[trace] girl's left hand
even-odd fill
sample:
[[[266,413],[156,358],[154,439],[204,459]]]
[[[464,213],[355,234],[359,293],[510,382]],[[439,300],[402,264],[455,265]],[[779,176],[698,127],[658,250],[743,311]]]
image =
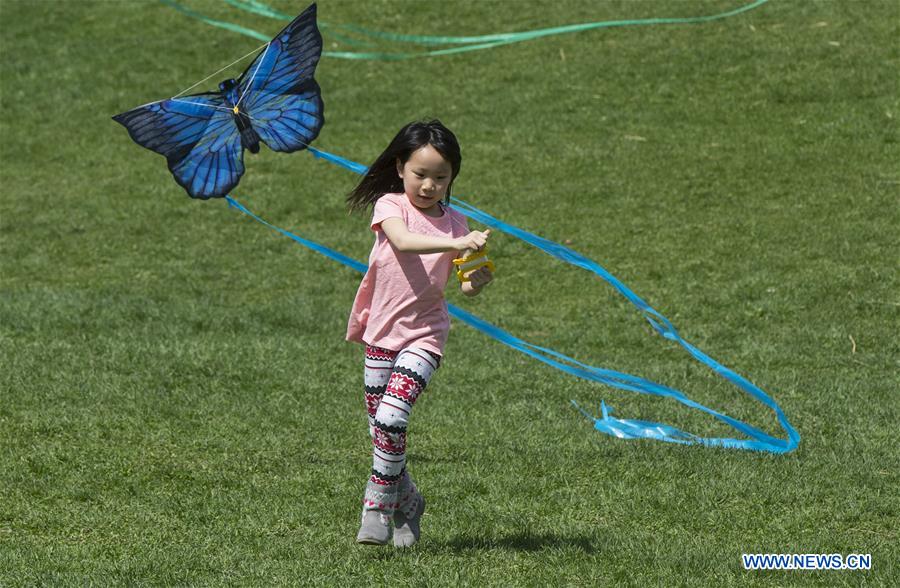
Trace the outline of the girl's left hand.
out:
[[[467,275],[474,290],[482,288],[493,280],[493,273],[486,267],[482,267]]]

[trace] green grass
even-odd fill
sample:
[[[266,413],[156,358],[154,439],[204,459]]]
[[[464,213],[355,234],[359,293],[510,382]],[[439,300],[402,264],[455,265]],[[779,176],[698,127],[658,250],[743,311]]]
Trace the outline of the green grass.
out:
[[[780,456],[612,439],[596,432],[568,401],[595,408],[602,397],[621,417],[659,420],[705,436],[734,432],[674,403],[595,386],[566,377],[455,323],[443,367],[417,405],[411,422],[408,463],[428,500],[421,543],[406,552],[355,545],[361,494],[371,465],[361,388],[361,349],[342,338],[359,276],[213,202],[190,201],[172,180],[161,158],[137,147],[109,116],[182,90],[260,43],[192,20],[157,2],[0,2],[0,6],[1,192],[0,203],[0,585],[611,585],[888,585],[898,577],[900,504],[898,497],[898,259],[900,7],[894,2],[773,2],[736,18],[699,26],[618,28],[543,39],[482,52],[402,62],[322,61],[318,71],[328,118],[317,146],[368,163],[403,123],[416,118],[438,116],[460,136],[465,161],[455,191],[499,218],[561,242],[599,261],[676,324],[684,337],[770,392],[802,435],[799,450]],[[675,385],[697,400],[781,436],[772,413],[713,377],[649,330],[636,312],[599,281],[499,234],[491,239],[499,278],[483,296],[469,301],[449,287],[447,298],[519,335],[590,362]],[[320,19],[381,30],[425,34],[483,34],[600,20],[710,14],[734,8],[740,0],[645,2],[561,0],[552,4],[348,2],[322,2]],[[236,196],[271,221],[362,260],[372,246],[365,216],[348,217],[341,201],[357,177],[305,155],[252,156]],[[744,572],[739,561],[742,552],[873,554],[870,572]],[[194,9],[273,34],[282,24],[219,3],[196,1]],[[300,3],[272,2],[284,12],[299,13]]]

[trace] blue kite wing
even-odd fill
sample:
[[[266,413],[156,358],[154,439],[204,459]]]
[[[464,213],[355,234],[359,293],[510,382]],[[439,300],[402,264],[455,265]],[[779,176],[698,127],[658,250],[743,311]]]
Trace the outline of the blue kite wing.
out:
[[[115,116],[114,120],[124,125],[135,142],[166,157],[169,169],[179,184],[194,198],[223,197],[236,186],[244,172],[243,151],[245,147],[256,153],[260,139],[275,151],[290,152],[302,149],[317,137],[324,122],[320,89],[313,76],[322,51],[322,38],[316,24],[316,5],[312,4],[273,39],[237,80],[227,80],[220,85],[221,93],[195,94],[152,103]]]
[[[205,199],[224,196],[237,185],[244,171],[242,146],[238,129],[234,122],[232,113],[221,95],[215,92],[179,97],[149,104],[118,115],[112,118],[127,128],[132,139],[137,143],[166,157],[168,166],[175,179],[192,197]]]
[[[313,76],[322,51],[322,38],[316,24],[316,5],[312,4],[277,35],[251,64],[238,81],[241,110],[247,113],[254,128],[266,144],[274,151],[291,152],[303,149],[317,137],[324,122],[324,107],[319,87]]]

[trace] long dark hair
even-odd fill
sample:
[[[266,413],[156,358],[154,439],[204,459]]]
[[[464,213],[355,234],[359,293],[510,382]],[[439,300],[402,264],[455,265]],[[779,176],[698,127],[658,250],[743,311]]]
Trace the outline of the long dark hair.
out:
[[[397,160],[404,164],[408,161],[413,152],[429,144],[442,155],[451,165],[452,171],[451,180],[448,186],[444,203],[449,205],[452,182],[460,171],[461,161],[460,149],[456,136],[438,120],[432,120],[428,122],[411,122],[401,129],[386,148],[370,167],[360,182],[348,195],[346,201],[350,211],[361,210],[375,203],[383,194],[403,192],[403,180],[398,175],[396,169]]]

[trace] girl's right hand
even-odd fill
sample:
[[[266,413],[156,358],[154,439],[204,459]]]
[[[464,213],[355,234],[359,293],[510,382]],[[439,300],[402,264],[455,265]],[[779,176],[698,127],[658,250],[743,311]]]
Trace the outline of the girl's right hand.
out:
[[[463,237],[457,239],[458,250],[463,251],[467,250],[476,251],[484,247],[490,234],[490,229],[483,232],[479,231],[473,231]]]

